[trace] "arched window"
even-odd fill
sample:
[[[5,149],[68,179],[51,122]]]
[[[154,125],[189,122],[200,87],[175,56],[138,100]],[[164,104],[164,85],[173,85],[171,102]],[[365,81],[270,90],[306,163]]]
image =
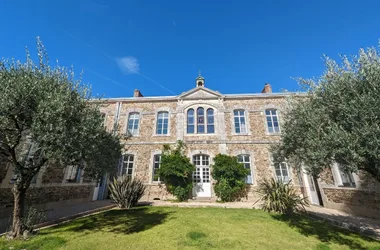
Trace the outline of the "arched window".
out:
[[[249,169],[249,173],[246,178],[246,183],[248,184],[252,184],[253,182],[252,174],[251,169],[250,155],[246,154],[242,154],[237,156],[238,160],[238,162],[243,163],[245,168]]]
[[[139,124],[140,114],[136,112],[134,112],[129,114],[128,121],[127,129],[130,135],[138,135],[139,131]]]
[[[132,177],[133,172],[134,160],[134,155],[130,154],[124,154],[122,158],[122,165],[121,174],[122,176],[125,175]]]
[[[205,124],[204,109],[201,107],[200,106],[197,110],[197,133],[205,133]]]
[[[168,129],[169,115],[167,111],[160,111],[162,112],[158,112],[157,119],[156,134],[163,135],[169,134],[168,133]]]
[[[243,134],[247,133],[247,129],[245,117],[245,111],[243,110],[234,110],[234,121],[235,133],[239,134]]]
[[[207,110],[207,133],[213,133],[215,132],[214,125],[214,110],[210,108],[208,109]]]
[[[269,109],[265,110],[267,125],[269,134],[270,133],[279,133],[280,131],[279,121],[277,111],[276,109]]]
[[[194,131],[195,126],[194,123],[195,123],[194,118],[194,109],[189,109],[187,113],[187,132],[188,134],[192,134],[196,131]]]

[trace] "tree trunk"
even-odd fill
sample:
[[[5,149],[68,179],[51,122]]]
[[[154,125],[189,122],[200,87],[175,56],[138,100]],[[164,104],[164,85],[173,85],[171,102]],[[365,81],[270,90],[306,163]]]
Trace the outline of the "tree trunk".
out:
[[[23,225],[22,220],[24,215],[24,211],[25,199],[26,189],[20,189],[15,186],[12,190],[14,197],[14,202],[13,217],[12,228],[10,233],[10,237],[13,238],[18,238],[22,236],[23,232]]]
[[[314,175],[312,175],[314,183],[315,188],[318,198],[320,206],[323,206],[323,202],[321,193],[318,181],[318,177]]]

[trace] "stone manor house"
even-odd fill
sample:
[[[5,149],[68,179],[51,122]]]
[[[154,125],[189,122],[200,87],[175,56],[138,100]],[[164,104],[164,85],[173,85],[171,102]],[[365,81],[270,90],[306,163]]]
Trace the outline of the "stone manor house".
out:
[[[296,171],[288,162],[274,163],[271,159],[270,145],[279,141],[281,132],[281,121],[288,93],[272,93],[271,86],[266,83],[261,93],[245,94],[223,94],[205,87],[205,79],[199,75],[195,82],[195,87],[177,96],[144,97],[139,90],[135,90],[133,97],[107,99],[101,111],[104,115],[106,128],[110,131],[117,129],[119,133],[130,135],[128,139],[123,141],[125,145],[118,175],[126,175],[143,180],[147,187],[143,201],[164,200],[173,198],[160,182],[157,172],[160,166],[160,158],[164,144],[174,144],[178,140],[184,141],[187,147],[187,155],[196,166],[196,170],[193,174],[194,187],[192,193],[193,199],[216,201],[213,188],[212,169],[213,158],[219,153],[237,156],[250,172],[245,181],[250,185],[249,195],[242,201],[256,201],[257,197],[254,191],[260,181],[266,178],[276,178],[285,181],[291,180],[301,194],[308,198],[312,204],[320,205],[313,180],[303,171]],[[321,191],[323,206],[347,211],[360,215],[379,217],[380,201],[380,185],[367,174],[363,172],[353,173],[343,173],[337,164],[324,172],[318,182]],[[35,204],[44,204],[49,207],[57,207],[90,200],[102,199],[106,197],[106,177],[101,183],[96,185],[88,179],[83,171],[73,167],[62,168],[57,166],[46,175],[42,172],[36,177],[28,194],[29,201]],[[0,216],[10,209],[12,199],[10,189],[12,185],[12,168],[7,168],[3,173],[0,166]]]

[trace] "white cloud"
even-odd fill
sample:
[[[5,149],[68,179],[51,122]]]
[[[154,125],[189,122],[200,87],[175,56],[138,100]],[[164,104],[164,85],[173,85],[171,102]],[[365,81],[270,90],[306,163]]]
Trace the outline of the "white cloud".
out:
[[[124,74],[135,74],[139,73],[139,64],[137,58],[136,58],[132,56],[127,56],[129,57],[125,57],[117,59],[117,62],[119,67]]]

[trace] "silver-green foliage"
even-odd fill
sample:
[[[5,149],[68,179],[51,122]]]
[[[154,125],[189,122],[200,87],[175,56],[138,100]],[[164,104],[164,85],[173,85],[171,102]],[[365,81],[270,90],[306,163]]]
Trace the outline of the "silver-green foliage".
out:
[[[317,177],[323,169],[330,166],[334,162],[340,163],[344,171],[353,172],[364,169],[380,182],[380,59],[377,48],[360,49],[358,55],[351,57],[342,56],[342,63],[340,64],[329,58],[325,58],[326,70],[320,78],[315,80],[305,79],[299,79],[300,83],[307,89],[305,97],[293,96],[289,99],[289,104],[282,129],[281,144],[277,151],[280,157],[291,158],[297,162],[303,164],[307,171]]]
[[[144,194],[146,187],[141,180],[137,179],[133,179],[127,176],[123,176],[118,178],[116,176],[113,180],[109,185],[109,189],[111,198],[115,201],[120,208],[126,208],[128,209],[136,205],[141,198]]]
[[[121,147],[118,138],[105,131],[102,117],[99,110],[100,101],[92,98],[89,87],[81,83],[81,79],[75,79],[73,70],[57,65],[52,67],[49,63],[46,51],[41,41],[37,38],[38,63],[33,61],[28,51],[25,63],[11,59],[0,59],[0,153],[13,165],[16,178],[13,190],[15,200],[13,226],[12,237],[19,237],[22,230],[21,218],[23,214],[23,210],[25,194],[33,177],[44,167],[46,172],[50,171],[48,167],[50,162],[58,162],[63,165],[74,165],[85,162],[85,172],[96,179],[104,173],[114,169],[118,162]]]
[[[284,214],[288,214],[292,213],[296,211],[304,210],[308,203],[306,198],[300,196],[296,191],[294,187],[291,182],[286,183],[273,179],[267,180],[267,179],[259,183],[258,188],[256,192],[261,196],[258,202],[261,202],[261,206],[264,211],[270,212],[274,212]]]
[[[29,233],[33,233],[35,230],[37,225],[43,222],[46,218],[46,213],[42,211],[37,210],[35,207],[30,207],[27,212],[25,217],[23,217],[23,226],[25,231],[26,229]]]

